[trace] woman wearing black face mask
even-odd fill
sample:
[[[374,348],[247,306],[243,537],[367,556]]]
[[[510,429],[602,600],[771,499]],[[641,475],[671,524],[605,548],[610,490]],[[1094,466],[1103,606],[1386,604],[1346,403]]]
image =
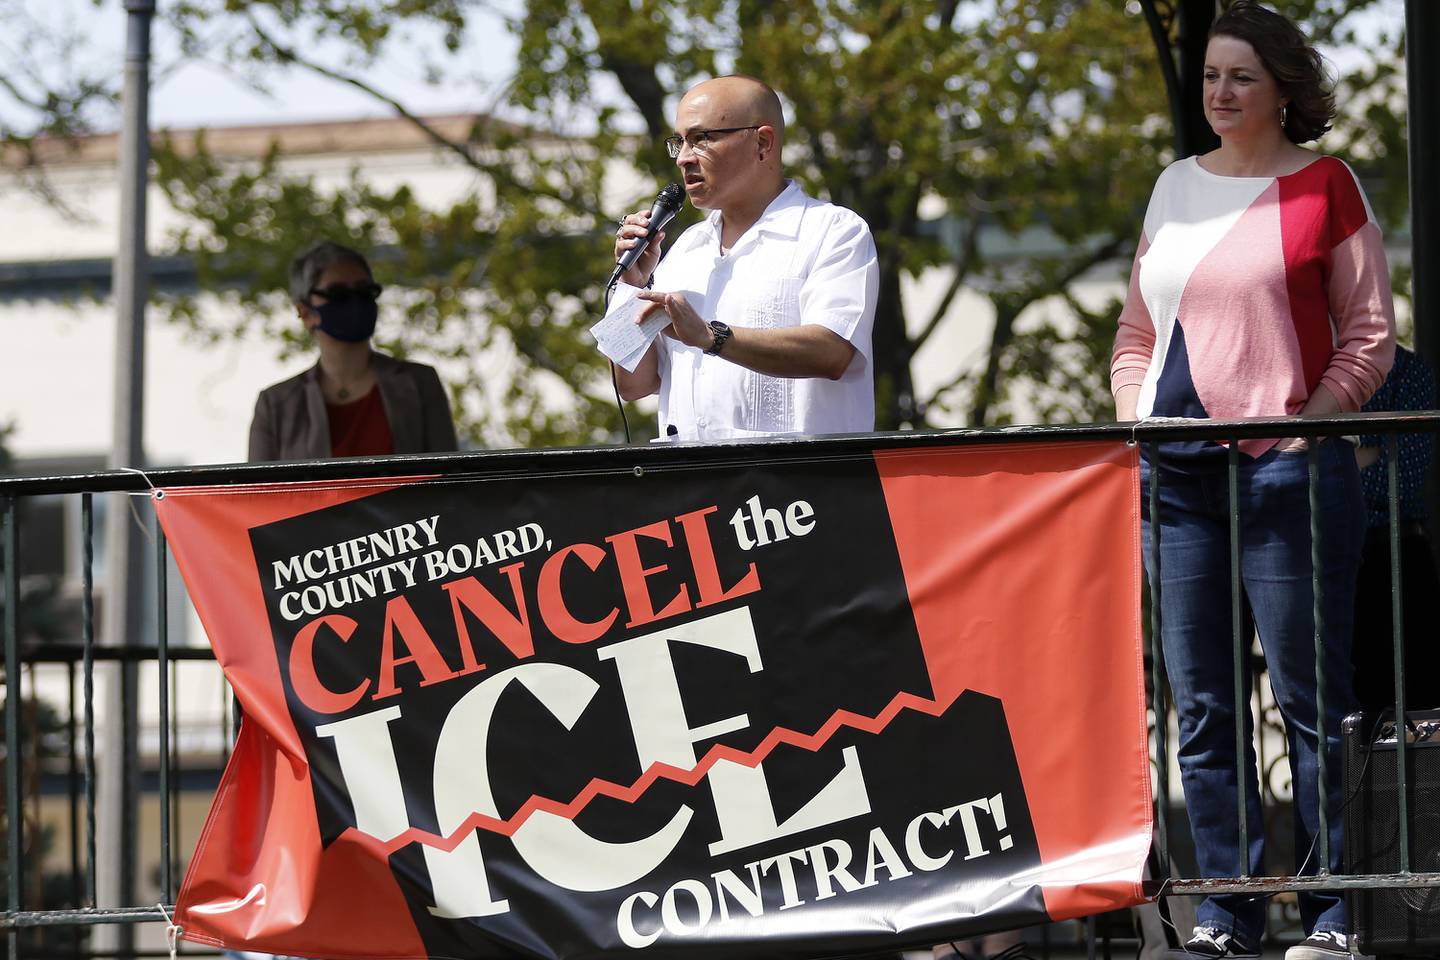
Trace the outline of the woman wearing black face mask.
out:
[[[451,451],[458,448],[449,403],[435,370],[426,365],[395,359],[371,349],[381,291],[361,253],[333,242],[320,242],[297,257],[290,266],[290,291],[299,317],[319,347],[319,363],[299,375],[266,388],[258,397],[249,437],[250,461],[305,459]]]

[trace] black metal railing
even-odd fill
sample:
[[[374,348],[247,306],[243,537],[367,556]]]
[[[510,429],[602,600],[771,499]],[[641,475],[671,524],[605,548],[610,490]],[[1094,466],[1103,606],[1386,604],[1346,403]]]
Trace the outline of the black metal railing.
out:
[[[1151,421],[1136,426],[1134,433],[1138,442],[1217,440],[1228,442],[1227,465],[1230,592],[1234,694],[1238,706],[1250,703],[1245,672],[1251,639],[1244,613],[1241,587],[1238,475],[1240,439],[1304,436],[1310,438],[1379,434],[1385,439],[1388,499],[1393,668],[1396,717],[1407,716],[1404,618],[1401,574],[1398,437],[1404,433],[1440,433],[1440,417],[1429,411],[1403,415],[1367,414],[1319,418],[1201,422]],[[1237,706],[1235,740],[1237,763],[1236,813],[1239,833],[1237,875],[1229,878],[1183,878],[1176,875],[1170,852],[1166,811],[1170,797],[1167,723],[1154,723],[1157,800],[1157,854],[1163,874],[1149,885],[1154,894],[1202,895],[1440,887],[1440,873],[1412,871],[1410,838],[1411,816],[1407,736],[1396,736],[1396,773],[1399,870],[1383,874],[1339,875],[1328,870],[1329,856],[1327,765],[1335,759],[1318,749],[1318,870],[1315,876],[1251,877],[1248,860],[1246,801],[1246,708]],[[1325,627],[1321,553],[1322,521],[1317,495],[1319,483],[1319,446],[1311,443],[1308,452],[1312,584],[1316,673],[1316,712],[1323,744],[1326,682],[1322,645]],[[1151,593],[1150,649],[1152,706],[1156,718],[1166,716],[1164,658],[1161,646],[1161,613],[1158,578],[1152,570],[1149,584]],[[1152,518],[1159,518],[1163,469],[1150,472],[1149,506]],[[1158,564],[1161,523],[1151,523],[1150,551]]]
[[[1440,433],[1440,412],[1222,421],[1175,421],[848,436],[817,439],[781,438],[712,445],[614,447],[413,456],[218,466],[0,479],[4,593],[6,900],[0,919],[13,958],[22,956],[22,931],[161,923],[172,907],[182,859],[175,840],[184,765],[177,752],[175,697],[179,665],[199,662],[218,672],[208,648],[172,646],[167,613],[170,588],[165,537],[150,513],[145,521],[154,544],[154,637],[131,637],[118,647],[97,644],[93,569],[94,497],[101,494],[147,494],[151,487],[231,486],[307,480],[438,475],[484,478],[541,474],[601,475],[686,464],[718,466],[776,459],[824,461],[879,448],[1113,440],[1139,444],[1218,439],[1229,444],[1231,616],[1237,710],[1236,749],[1243,768],[1245,755],[1246,660],[1250,646],[1240,595],[1239,515],[1236,492],[1239,439],[1306,436],[1312,438],[1381,433],[1387,446],[1396,713],[1406,716],[1405,672],[1400,581],[1397,437],[1404,433]],[[97,663],[155,664],[157,733],[155,753],[159,851],[158,904],[100,904],[97,898],[95,668]],[[1397,736],[1396,783],[1401,834],[1399,870],[1382,874],[1338,875],[1327,870],[1329,841],[1323,820],[1319,832],[1321,870],[1316,876],[1250,876],[1246,859],[1244,769],[1239,770],[1240,864],[1234,878],[1186,878],[1175,873],[1168,815],[1172,808],[1167,698],[1158,597],[1151,595],[1149,668],[1153,714],[1157,876],[1149,882],[1149,893],[1159,896],[1440,887],[1440,873],[1412,871],[1406,736]],[[47,666],[64,670],[69,693],[62,777],[69,802],[70,904],[54,910],[25,897],[26,829],[23,757],[28,754],[21,719],[26,675]],[[19,553],[21,505],[28,497],[79,496],[81,505],[80,642],[21,647],[22,557]],[[68,949],[26,948],[25,956],[159,956],[164,950],[87,950],[77,938]],[[221,749],[206,769],[217,776],[230,735],[228,706],[221,701],[215,711]],[[1312,505],[1318,477],[1317,445],[1311,444],[1310,473]],[[1159,517],[1160,482],[1150,483],[1151,517]],[[1323,593],[1316,554],[1314,591],[1317,617]],[[1323,718],[1324,674],[1317,670],[1317,693]],[[1158,557],[1160,523],[1152,523],[1152,549]],[[1312,509],[1312,543],[1320,537],[1318,513]],[[1325,778],[1322,770],[1320,810],[1326,816]],[[1317,620],[1316,645],[1324,625]]]

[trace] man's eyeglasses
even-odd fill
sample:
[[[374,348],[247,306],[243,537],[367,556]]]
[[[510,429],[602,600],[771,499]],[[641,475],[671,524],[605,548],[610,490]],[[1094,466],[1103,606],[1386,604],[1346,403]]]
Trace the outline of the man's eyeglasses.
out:
[[[322,297],[328,302],[333,303],[357,299],[374,301],[378,299],[383,289],[381,285],[373,283],[354,286],[334,285],[327,287],[315,287],[310,289],[309,295]]]
[[[703,154],[708,152],[716,136],[746,130],[757,130],[762,124],[729,128],[720,128],[693,131],[684,136],[677,134],[669,136],[664,142],[669,158],[677,159],[687,142],[694,152]]]

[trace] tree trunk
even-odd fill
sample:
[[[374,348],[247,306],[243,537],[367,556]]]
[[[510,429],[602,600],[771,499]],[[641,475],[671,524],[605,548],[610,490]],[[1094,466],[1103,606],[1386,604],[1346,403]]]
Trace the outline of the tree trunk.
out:
[[[869,225],[879,252],[879,289],[872,339],[871,358],[874,372],[876,403],[876,430],[890,430],[919,426],[911,367],[914,349],[908,334],[901,292],[901,266],[897,251],[899,238],[913,235],[917,218],[918,192],[899,200],[894,194],[866,191],[863,176],[846,183],[831,185],[832,201],[856,211]]]
[[[969,427],[986,427],[990,413],[990,409],[996,398],[1001,360],[1005,350],[1013,338],[1014,324],[1019,311],[1003,300],[996,300],[995,305],[995,325],[984,373],[977,386],[969,418]]]
[[[905,318],[901,301],[900,272],[892,257],[888,265],[882,258],[879,295],[874,324],[872,348],[872,360],[875,378],[876,412],[876,430],[890,430],[916,425],[915,402],[911,370],[912,350],[905,328]]]

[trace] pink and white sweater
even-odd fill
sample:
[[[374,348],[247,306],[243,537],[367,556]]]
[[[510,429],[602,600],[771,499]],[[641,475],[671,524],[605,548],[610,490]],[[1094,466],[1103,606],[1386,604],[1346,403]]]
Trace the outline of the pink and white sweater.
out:
[[[1114,347],[1111,372],[1112,390],[1134,383],[1140,386],[1137,415],[1229,418],[1296,414],[1322,384],[1346,411],[1357,411],[1383,381],[1394,359],[1394,312],[1380,228],[1352,171],[1338,158],[1320,157],[1298,172],[1280,177],[1226,177],[1206,172],[1193,157],[1172,163],[1159,177],[1148,208]],[[1277,441],[1263,439],[1240,441],[1243,452],[1257,457]],[[1214,444],[1187,444],[1173,453],[1199,455],[1218,449]]]

